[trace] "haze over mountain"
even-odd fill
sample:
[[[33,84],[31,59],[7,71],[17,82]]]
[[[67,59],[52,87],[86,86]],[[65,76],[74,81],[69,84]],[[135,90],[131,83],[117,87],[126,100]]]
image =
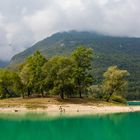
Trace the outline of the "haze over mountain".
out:
[[[9,63],[9,61],[4,61],[0,60],[0,68],[7,66]]]
[[[83,32],[72,31],[68,32],[61,32],[54,34],[51,36],[41,41],[40,41],[31,47],[20,53],[14,56],[11,61],[9,67],[16,67],[16,65],[24,61],[24,59],[31,55],[36,51],[39,50],[42,54],[48,58],[54,55],[69,55],[71,51],[72,51],[79,45],[85,45],[94,49],[95,56],[94,57],[93,63],[94,67],[94,75],[98,80],[94,82],[96,83],[100,83],[102,76],[103,72],[107,69],[107,67],[114,65],[118,65],[121,68],[128,70],[130,72],[129,83],[130,81],[129,90],[130,95],[131,97],[131,93],[136,95],[134,96],[140,96],[140,65],[140,38],[120,37],[115,37],[107,36],[91,32]]]

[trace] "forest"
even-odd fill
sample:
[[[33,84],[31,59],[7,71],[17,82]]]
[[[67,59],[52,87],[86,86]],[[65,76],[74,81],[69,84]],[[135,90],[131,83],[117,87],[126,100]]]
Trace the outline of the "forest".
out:
[[[57,96],[62,99],[69,98],[85,98],[83,97],[91,98],[99,100],[104,100],[108,102],[117,102],[126,103],[125,95],[127,94],[128,84],[127,77],[129,77],[129,71],[121,69],[116,66],[111,66],[102,74],[103,78],[100,84],[97,85],[95,81],[96,81],[95,77],[97,77],[93,74],[94,69],[96,69],[92,62],[94,58],[94,50],[85,46],[78,46],[69,56],[59,55],[53,56],[48,59],[42,55],[38,50],[32,55],[25,59],[23,63],[18,66],[18,70],[16,72],[12,70],[6,69],[0,69],[0,98],[22,97],[25,98],[37,96],[46,97]]]

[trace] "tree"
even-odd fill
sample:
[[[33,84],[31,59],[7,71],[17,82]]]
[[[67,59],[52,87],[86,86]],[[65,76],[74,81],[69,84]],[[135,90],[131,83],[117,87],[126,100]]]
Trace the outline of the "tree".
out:
[[[74,79],[75,77],[75,84],[78,90],[78,91],[80,98],[82,97],[82,93],[86,90],[87,87],[91,85],[93,81],[93,77],[91,73],[92,69],[92,64],[93,54],[93,50],[91,48],[87,48],[84,46],[80,46],[73,52],[72,53],[72,57],[76,64]]]
[[[46,88],[48,85],[48,90],[52,90],[53,92],[57,92],[59,93],[61,98],[64,99],[64,94],[66,94],[70,95],[73,89],[74,85],[74,81],[73,76],[75,64],[72,59],[64,56],[54,56],[56,57],[52,57],[45,65],[43,69],[44,69],[46,75],[45,78],[46,76],[45,82],[46,84]]]
[[[29,66],[29,65],[27,62],[22,65],[21,66],[19,74],[20,77],[23,85],[24,87],[24,92],[27,92],[28,98],[31,94],[31,92],[33,88],[33,84],[31,78],[31,72]],[[23,98],[25,96],[23,92]]]
[[[22,84],[20,78],[16,72],[9,71],[4,69],[1,69],[0,72],[0,98],[4,98],[13,97],[20,96],[18,95],[22,94]]]
[[[28,58],[26,60],[21,66],[20,71],[20,76],[23,83],[26,88],[28,95],[29,97],[32,91],[33,93],[33,91],[38,93],[42,93],[42,97],[43,96],[43,92],[44,88],[43,80],[44,76],[43,78],[43,73],[42,68],[43,66],[46,62],[47,61],[45,57],[41,55],[42,54],[38,51],[36,52],[35,52],[33,56],[31,56]]]
[[[122,96],[125,92],[127,89],[128,82],[127,81],[125,78],[126,77],[130,74],[126,71],[128,70],[121,70],[116,66],[112,66],[110,67],[109,67],[107,71],[103,74],[104,78],[102,87],[103,89],[104,94],[105,92],[107,102],[109,102],[111,98],[114,94],[117,94],[118,96],[118,94]]]

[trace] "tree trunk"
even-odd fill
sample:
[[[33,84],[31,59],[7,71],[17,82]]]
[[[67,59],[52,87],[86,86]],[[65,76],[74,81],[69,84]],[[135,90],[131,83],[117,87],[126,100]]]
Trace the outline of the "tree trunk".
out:
[[[79,97],[82,98],[82,93],[80,88],[79,91]]]
[[[82,98],[82,94],[81,87],[80,79],[78,79],[78,87],[79,97]]]
[[[28,98],[31,94],[31,92],[29,88],[28,87],[27,92]]]
[[[61,99],[64,99],[64,93],[62,88],[61,92],[60,97],[61,95]]]
[[[110,96],[109,96],[106,101],[109,102],[110,100]]]
[[[24,100],[24,93],[22,93],[22,97]]]
[[[111,97],[115,92],[117,88],[112,88],[114,89],[110,92],[109,96],[106,101],[109,102]]]
[[[113,94],[114,93],[110,93],[109,96],[106,101],[109,102],[111,97]]]
[[[44,97],[44,93],[42,89],[41,92],[42,97]]]

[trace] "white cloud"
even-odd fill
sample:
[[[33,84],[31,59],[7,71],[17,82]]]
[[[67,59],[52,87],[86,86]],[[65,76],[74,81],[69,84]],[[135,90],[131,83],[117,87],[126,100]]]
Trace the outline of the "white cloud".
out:
[[[122,36],[140,36],[140,27],[139,29],[140,21],[140,8],[139,10],[140,1],[138,0],[78,0],[27,0],[29,1],[21,0],[8,0],[2,1],[0,0],[0,55],[0,59],[10,59],[12,55],[13,55],[22,50],[30,46],[34,43],[56,32],[66,30],[73,30],[71,29],[80,30],[84,30],[95,31],[111,35]]]

